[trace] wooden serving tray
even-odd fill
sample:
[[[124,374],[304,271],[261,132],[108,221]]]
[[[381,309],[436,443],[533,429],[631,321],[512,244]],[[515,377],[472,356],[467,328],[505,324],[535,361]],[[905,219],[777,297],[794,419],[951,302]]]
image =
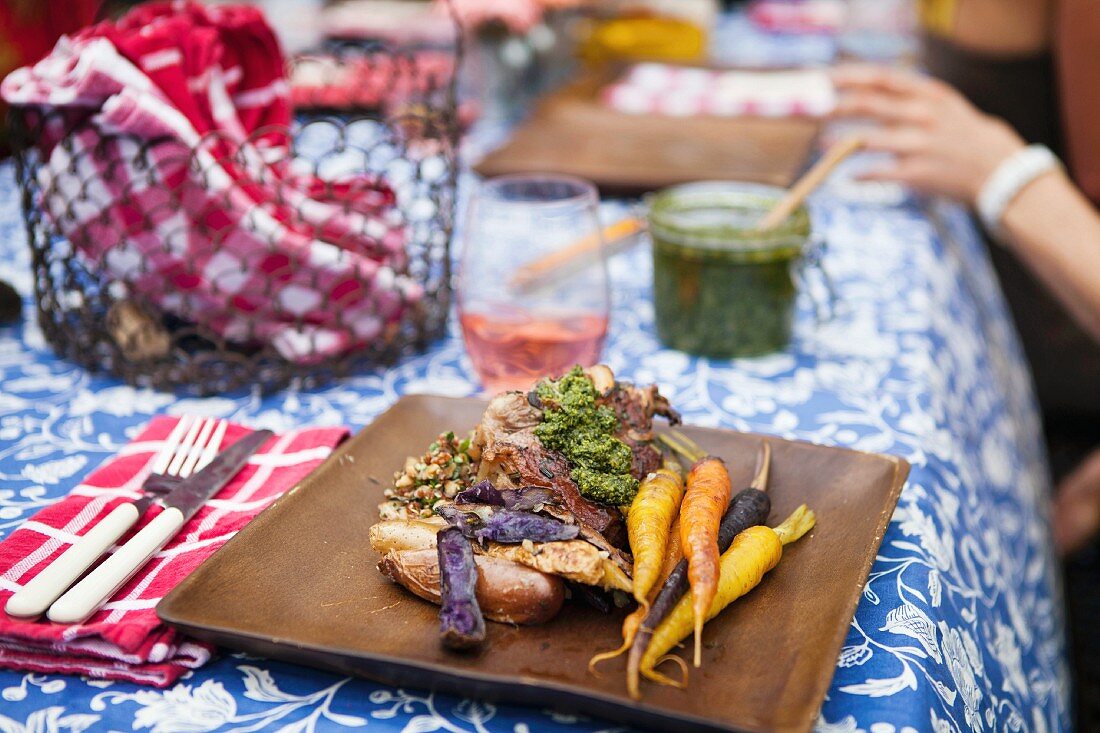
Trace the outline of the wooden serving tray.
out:
[[[544,98],[504,146],[488,154],[474,169],[483,176],[537,172],[567,174],[591,180],[605,193],[638,194],[676,184],[704,180],[736,180],[788,187],[804,167],[812,151],[821,124],[816,120],[800,118],[726,118],[705,116],[683,117],[626,114],[605,106],[599,97],[600,90],[614,78],[614,71],[589,74]]]
[[[480,400],[411,395],[402,400],[339,449],[326,463],[262,514],[179,585],[156,609],[161,618],[195,637],[252,653],[372,678],[393,685],[436,689],[462,695],[573,710],[641,726],[676,731],[809,731],[816,720],[862,590],[910,466],[901,459],[772,438],[772,525],[804,502],[819,516],[816,530],[792,546],[760,586],[705,626],[703,668],[692,670],[687,691],[644,683],[644,699],[636,704],[626,695],[623,658],[602,665],[600,679],[586,673],[590,656],[619,644],[622,614],[604,615],[585,605],[569,603],[551,623],[535,627],[513,627],[489,622],[485,648],[473,653],[452,653],[439,645],[437,608],[384,579],[374,567],[379,558],[366,539],[384,489],[407,455],[418,455],[444,429],[466,430],[477,423],[486,403]],[[727,431],[688,427],[685,432],[728,464],[735,489],[748,484],[761,437]]]

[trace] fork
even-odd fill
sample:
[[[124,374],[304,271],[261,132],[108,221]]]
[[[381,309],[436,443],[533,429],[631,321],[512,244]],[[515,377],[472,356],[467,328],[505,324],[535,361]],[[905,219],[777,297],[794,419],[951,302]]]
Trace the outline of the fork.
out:
[[[5,610],[8,615],[20,618],[37,618],[79,578],[101,556],[135,525],[151,504],[169,491],[184,478],[201,469],[216,456],[228,426],[227,421],[184,416],[177,423],[154,460],[151,473],[142,484],[142,497],[118,506],[8,600]]]

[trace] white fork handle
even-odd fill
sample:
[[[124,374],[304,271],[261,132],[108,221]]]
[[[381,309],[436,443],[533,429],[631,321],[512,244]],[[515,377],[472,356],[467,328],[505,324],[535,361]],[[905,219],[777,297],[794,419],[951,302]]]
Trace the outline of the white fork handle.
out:
[[[125,503],[118,506],[36,576],[9,598],[4,610],[8,615],[19,618],[35,618],[45,613],[47,608],[73,584],[83,573],[126,533],[139,519],[138,508],[132,503]]]
[[[159,514],[102,563],[50,606],[47,616],[51,621],[68,624],[81,623],[93,614],[162,548],[179,530],[186,520],[178,509],[170,506]]]

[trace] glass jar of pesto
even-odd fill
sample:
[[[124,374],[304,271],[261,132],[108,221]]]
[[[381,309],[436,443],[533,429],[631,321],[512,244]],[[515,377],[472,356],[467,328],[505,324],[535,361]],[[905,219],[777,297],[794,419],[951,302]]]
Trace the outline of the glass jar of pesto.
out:
[[[659,192],[650,199],[648,218],[654,258],[654,291],[658,337],[666,346],[689,353],[718,358],[757,356],[785,349],[791,338],[796,289],[793,270],[805,252],[811,235],[810,217],[804,206],[778,227],[765,233],[755,230],[755,225],[785,191],[762,185],[727,182],[702,182],[673,187]]]

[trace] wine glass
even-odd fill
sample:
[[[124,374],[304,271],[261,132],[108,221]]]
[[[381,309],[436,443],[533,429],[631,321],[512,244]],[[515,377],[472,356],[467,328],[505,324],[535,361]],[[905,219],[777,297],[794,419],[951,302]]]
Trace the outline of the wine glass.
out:
[[[459,318],[468,354],[485,389],[490,392],[528,388],[541,377],[561,375],[575,365],[590,366],[598,362],[607,332],[610,307],[609,281],[598,214],[598,196],[593,184],[573,177],[550,175],[509,175],[483,181],[470,202],[464,228],[463,249],[456,293]]]

